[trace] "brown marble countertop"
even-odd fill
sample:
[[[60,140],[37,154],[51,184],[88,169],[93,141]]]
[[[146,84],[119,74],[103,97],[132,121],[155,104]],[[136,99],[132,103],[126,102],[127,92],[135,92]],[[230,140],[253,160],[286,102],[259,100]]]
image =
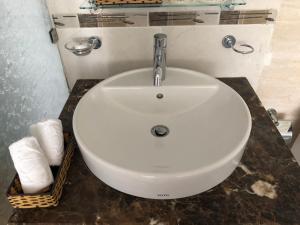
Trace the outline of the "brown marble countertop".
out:
[[[293,225],[300,224],[300,168],[267,114],[259,99],[245,78],[222,78],[220,80],[232,87],[241,95],[248,105],[252,115],[253,125],[251,135],[240,165],[225,181],[210,190],[192,197],[173,200],[155,200],[145,199],[128,195],[115,190],[106,185],[94,176],[86,166],[78,149],[76,149],[68,174],[60,203],[56,208],[34,209],[21,209],[15,210],[9,220],[9,224],[87,224],[110,225],[135,225],[139,224],[160,225],[173,225],[177,224],[188,225],[255,225]],[[60,116],[65,130],[72,132],[72,116],[76,105],[84,93],[101,80],[78,80]]]

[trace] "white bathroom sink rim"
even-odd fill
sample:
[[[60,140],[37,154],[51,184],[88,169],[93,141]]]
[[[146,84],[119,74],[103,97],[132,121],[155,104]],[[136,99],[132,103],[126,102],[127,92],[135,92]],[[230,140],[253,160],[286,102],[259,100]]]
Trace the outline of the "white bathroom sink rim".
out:
[[[252,124],[251,115],[248,110],[248,128],[244,136],[233,150],[223,158],[207,166],[188,171],[168,173],[160,172],[144,172],[146,171],[141,172],[117,165],[111,163],[100,157],[91,151],[88,151],[89,147],[84,144],[80,135],[77,131],[75,119],[73,119],[73,130],[77,141],[80,146],[82,146],[81,151],[83,151],[87,154],[91,156],[97,161],[115,170],[120,170],[127,174],[129,173],[135,176],[139,176],[146,177],[150,179],[160,178],[165,177],[172,177],[191,176],[194,174],[203,174],[223,166],[229,161],[240,153],[240,152],[245,146],[250,136]],[[128,75],[128,73],[148,71],[153,68],[141,68],[143,69],[130,70],[104,80],[88,91],[91,95],[95,89],[101,87],[106,87],[113,81],[120,78]],[[192,70],[188,70],[180,68],[169,67],[168,70],[173,70],[190,71]],[[247,109],[249,108],[241,96],[237,94],[241,101]],[[220,81],[212,77],[210,78],[221,85],[227,85]],[[79,102],[74,112],[73,118],[77,118],[77,110],[76,110],[80,103]],[[82,99],[83,99],[89,95],[84,95]],[[196,70],[191,72],[197,72]],[[144,88],[141,85],[140,88]],[[169,86],[165,86],[166,88]],[[231,87],[228,88],[232,89]]]

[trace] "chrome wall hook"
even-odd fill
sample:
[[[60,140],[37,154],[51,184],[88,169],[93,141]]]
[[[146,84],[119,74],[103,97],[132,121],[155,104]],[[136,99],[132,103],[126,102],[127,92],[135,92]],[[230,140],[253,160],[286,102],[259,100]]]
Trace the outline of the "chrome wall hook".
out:
[[[73,40],[68,42],[65,44],[65,48],[70,51],[74,54],[78,56],[84,56],[90,54],[93,49],[98,49],[101,47],[102,43],[101,39],[99,37],[93,36],[86,39],[81,39],[74,41]]]
[[[251,45],[245,44],[240,44],[239,46],[247,48],[245,50],[239,49],[236,48],[236,38],[232,35],[228,35],[224,37],[222,41],[222,45],[226,48],[231,48],[236,52],[242,54],[250,54],[254,52],[256,50]]]

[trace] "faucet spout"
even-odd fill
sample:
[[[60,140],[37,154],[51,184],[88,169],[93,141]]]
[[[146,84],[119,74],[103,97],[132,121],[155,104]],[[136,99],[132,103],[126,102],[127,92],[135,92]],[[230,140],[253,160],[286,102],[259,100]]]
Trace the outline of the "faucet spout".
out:
[[[166,55],[167,39],[167,35],[160,33],[158,33],[154,35],[154,55],[153,70],[154,86],[159,86],[161,85],[161,81],[165,80],[166,68]]]
[[[161,71],[163,70],[159,67],[156,68],[155,67],[153,71],[154,75],[154,86],[160,86],[161,84],[163,71]]]
[[[161,78],[159,74],[156,74],[154,78],[154,86],[160,86],[161,84]]]

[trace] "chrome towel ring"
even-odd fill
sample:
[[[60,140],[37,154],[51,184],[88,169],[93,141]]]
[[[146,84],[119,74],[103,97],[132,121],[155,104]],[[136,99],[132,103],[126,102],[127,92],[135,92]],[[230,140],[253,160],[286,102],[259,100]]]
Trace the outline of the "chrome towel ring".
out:
[[[241,44],[238,46],[247,48],[245,50],[236,48],[236,39],[235,37],[231,35],[228,35],[224,37],[222,41],[222,45],[226,48],[231,48],[236,52],[242,54],[250,54],[254,52],[256,50],[251,45],[247,44]]]

